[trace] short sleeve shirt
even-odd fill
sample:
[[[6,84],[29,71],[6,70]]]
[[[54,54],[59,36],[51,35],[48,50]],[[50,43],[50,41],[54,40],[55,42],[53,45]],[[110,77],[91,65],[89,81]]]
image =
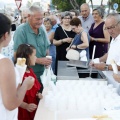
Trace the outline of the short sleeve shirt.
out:
[[[81,20],[82,26],[87,32],[88,32],[91,27],[91,26],[94,22],[93,16],[90,14],[89,15],[85,20],[82,16],[77,17]]]
[[[110,64],[112,59],[113,60],[114,60],[117,65],[120,66],[120,35],[118,35],[114,40],[113,38],[110,44],[110,47],[108,52],[108,56],[107,59],[106,64]]]
[[[24,23],[19,26],[18,27],[16,30],[13,38],[14,42],[14,51],[16,51],[19,45],[22,44],[32,44],[36,49],[36,55],[38,58],[45,57],[46,55],[47,48],[48,50],[49,48],[50,42],[49,44],[48,38],[43,28],[44,27],[40,27],[39,29],[39,33],[37,34],[36,35],[30,26],[28,22],[26,23]],[[36,64],[33,68],[34,71],[38,78],[40,77],[40,74],[41,76],[44,70],[44,65]]]

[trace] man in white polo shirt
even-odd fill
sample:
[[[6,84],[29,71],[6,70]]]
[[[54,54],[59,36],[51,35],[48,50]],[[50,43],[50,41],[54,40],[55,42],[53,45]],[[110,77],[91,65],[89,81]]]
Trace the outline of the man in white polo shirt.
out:
[[[107,53],[103,56],[100,58],[94,59],[93,61],[93,65],[96,69],[103,70],[112,70],[112,66],[110,64],[112,59],[113,60],[114,60],[117,65],[117,66],[120,71],[120,15],[116,13],[111,13],[113,14],[109,14],[106,19],[105,22],[105,28],[109,33],[112,38],[113,38],[110,44],[110,47],[108,53]],[[101,63],[96,63],[96,60],[100,62]]]

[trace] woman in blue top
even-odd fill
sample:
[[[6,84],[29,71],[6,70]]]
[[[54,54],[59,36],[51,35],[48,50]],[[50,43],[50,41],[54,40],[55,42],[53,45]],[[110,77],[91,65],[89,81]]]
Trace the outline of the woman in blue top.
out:
[[[89,58],[89,36],[86,31],[82,28],[81,22],[79,18],[73,18],[70,22],[70,24],[73,32],[74,31],[76,33],[77,33],[73,40],[72,44],[71,44],[70,48],[75,49],[79,51],[83,50],[87,50],[86,51],[87,56],[86,54],[87,58],[88,60]]]

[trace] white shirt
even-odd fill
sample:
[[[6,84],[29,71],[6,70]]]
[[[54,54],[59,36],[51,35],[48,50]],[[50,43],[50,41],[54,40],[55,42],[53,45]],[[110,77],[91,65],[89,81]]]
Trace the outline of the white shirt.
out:
[[[110,44],[110,47],[108,52],[108,56],[106,62],[106,64],[111,64],[111,60],[114,60],[117,65],[120,66],[120,33],[114,40],[113,38]]]
[[[1,90],[0,91],[0,120],[18,120],[18,108],[15,109],[10,111],[6,109],[3,103],[2,99]],[[20,80],[19,76],[18,78],[17,75],[18,74],[16,71],[16,87],[17,87]],[[0,59],[5,58],[5,56],[1,54],[0,55]]]

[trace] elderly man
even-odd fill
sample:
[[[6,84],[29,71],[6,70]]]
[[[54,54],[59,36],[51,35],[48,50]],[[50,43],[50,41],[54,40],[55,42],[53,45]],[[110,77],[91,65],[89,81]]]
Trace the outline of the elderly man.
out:
[[[25,23],[20,25],[17,29],[14,35],[14,39],[13,37],[14,43],[14,51],[16,52],[17,49],[19,45],[24,43],[28,44],[32,44],[36,49],[36,54],[37,58],[36,60],[36,64],[33,68],[34,71],[39,81],[40,82],[41,82],[40,77],[43,73],[44,69],[44,66],[47,66],[51,64],[52,62],[52,60],[48,58],[46,58],[46,55],[48,55],[49,51],[48,51],[50,43],[49,42],[45,32],[43,28],[44,27],[41,27],[43,20],[43,13],[41,9],[39,8],[41,7],[35,6],[31,6],[29,9],[28,17],[28,21]]]
[[[109,14],[106,19],[105,22],[105,30],[107,30],[112,38],[113,38],[110,44],[110,47],[108,53],[106,53],[103,57],[99,58],[93,60],[93,65],[96,69],[103,70],[112,70],[112,66],[109,64],[111,64],[111,60],[114,60],[117,65],[117,66],[120,71],[120,15],[116,13],[112,13],[114,14]],[[95,61],[101,62],[96,64],[95,64]]]
[[[81,20],[82,26],[87,32],[88,32],[92,24],[93,22],[94,24],[94,20],[92,14],[90,14],[90,8],[88,4],[87,3],[83,3],[80,7],[81,16],[77,17]]]

